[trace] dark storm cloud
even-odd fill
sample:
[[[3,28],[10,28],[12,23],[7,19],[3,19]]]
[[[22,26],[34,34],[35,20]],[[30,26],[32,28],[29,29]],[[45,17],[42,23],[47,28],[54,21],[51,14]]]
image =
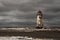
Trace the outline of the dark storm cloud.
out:
[[[44,11],[46,11],[46,13],[44,17],[48,20],[47,24],[52,25],[60,25],[60,16],[59,18],[60,14],[60,7],[58,6],[53,7],[53,6],[49,8],[46,8],[48,9]]]
[[[21,22],[25,20],[26,21],[30,21],[28,20],[29,18],[32,22],[32,17],[34,20],[32,12],[28,12],[31,11],[35,10],[33,9],[35,8],[30,8],[31,6],[30,7],[28,6],[29,4],[27,6],[27,4],[30,0],[29,1],[27,0],[26,2],[20,3],[14,3],[15,1],[11,3],[9,2],[4,1],[0,2],[3,3],[4,7],[2,8],[1,6],[0,10],[1,8],[0,12],[1,16],[0,14],[1,18],[0,22],[1,21],[4,21],[2,20],[9,21],[14,21],[12,22],[17,21]],[[12,1],[13,0],[11,0],[11,1]],[[23,0],[21,0],[21,1],[22,1]],[[2,16],[3,16],[3,17],[2,18]],[[8,17],[8,18],[7,19],[7,17]],[[5,18],[5,19],[4,20],[4,18]]]
[[[60,12],[60,6],[55,7],[57,6],[50,8],[47,9],[47,11],[56,12]]]
[[[14,9],[4,8],[1,7],[0,10],[0,12],[4,12],[13,10]]]
[[[28,22],[26,21],[35,22],[36,20],[36,15],[38,10],[41,9],[43,13],[43,17],[44,21],[45,24],[52,25],[52,24],[55,25],[53,24],[58,25],[60,24],[60,16],[59,18],[60,14],[60,0],[0,0],[0,21],[7,22]]]

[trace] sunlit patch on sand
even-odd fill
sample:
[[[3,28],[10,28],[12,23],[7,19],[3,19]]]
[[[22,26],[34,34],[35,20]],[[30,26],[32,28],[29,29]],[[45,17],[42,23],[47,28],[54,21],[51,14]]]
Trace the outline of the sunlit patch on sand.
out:
[[[8,37],[10,36],[6,37],[0,37],[0,40],[56,40],[54,39],[43,39],[33,38],[29,37],[31,38],[27,37],[26,37],[14,36]]]

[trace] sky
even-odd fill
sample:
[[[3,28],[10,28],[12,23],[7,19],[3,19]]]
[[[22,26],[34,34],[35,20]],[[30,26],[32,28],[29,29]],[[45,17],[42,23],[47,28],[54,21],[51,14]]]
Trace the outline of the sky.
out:
[[[14,22],[24,22],[24,23],[28,22],[32,23],[36,23],[36,15],[38,10],[41,10],[43,14],[43,24],[46,25],[50,26],[57,25],[58,26],[59,25],[60,27],[60,16],[59,18],[60,14],[60,0],[0,0],[0,23],[2,23],[9,22],[7,23]]]

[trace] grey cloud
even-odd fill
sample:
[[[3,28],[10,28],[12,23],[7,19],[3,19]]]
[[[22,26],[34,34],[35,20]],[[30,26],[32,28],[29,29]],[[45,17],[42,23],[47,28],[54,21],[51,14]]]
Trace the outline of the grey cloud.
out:
[[[9,11],[19,9],[22,4],[25,4],[31,1],[29,0],[0,0],[0,4],[1,2],[0,6],[4,5],[2,6],[4,7],[0,7],[0,12],[7,11]],[[14,2],[13,3],[13,1],[14,1]]]
[[[30,2],[30,0],[0,0],[1,2],[13,4],[17,4],[26,3]]]
[[[32,14],[29,14],[29,15],[21,11],[15,10],[14,11],[4,12],[1,13],[0,18],[0,22],[35,22],[33,20],[34,18]],[[3,15],[4,14],[6,15]]]

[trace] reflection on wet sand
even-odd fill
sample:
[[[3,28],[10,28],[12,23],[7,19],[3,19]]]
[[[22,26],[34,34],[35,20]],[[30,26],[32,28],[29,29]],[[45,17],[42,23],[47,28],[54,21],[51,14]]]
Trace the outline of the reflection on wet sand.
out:
[[[47,38],[42,39],[38,38],[34,38],[30,37],[31,38],[27,37],[17,36],[13,36],[9,37],[10,36],[6,37],[0,37],[0,40],[60,40],[58,39],[52,39],[54,38],[50,39],[48,38],[46,39]]]

